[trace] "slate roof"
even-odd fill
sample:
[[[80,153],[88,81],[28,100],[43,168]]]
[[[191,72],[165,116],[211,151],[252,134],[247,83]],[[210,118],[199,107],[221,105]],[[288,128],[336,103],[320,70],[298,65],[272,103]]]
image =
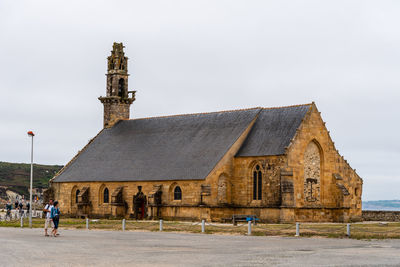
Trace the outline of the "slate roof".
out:
[[[257,156],[280,155],[285,154],[285,149],[293,138],[305,115],[310,108],[311,104],[306,105],[302,105],[277,108],[264,108],[257,119],[255,124],[252,128],[251,132],[239,151],[236,156]]]
[[[52,182],[127,181],[196,180],[205,179],[230,148],[250,125],[252,121],[256,119],[250,133],[237,156],[284,155],[285,147],[289,144],[308,109],[310,105],[267,109],[259,108],[231,111],[183,115],[127,120],[120,121],[111,128],[104,129],[54,178]]]
[[[164,117],[120,121],[111,128],[103,130],[61,173],[52,182],[89,181],[144,181],[167,180],[190,180],[203,179],[207,176],[228,150],[256,117],[261,110],[259,107],[254,109]]]

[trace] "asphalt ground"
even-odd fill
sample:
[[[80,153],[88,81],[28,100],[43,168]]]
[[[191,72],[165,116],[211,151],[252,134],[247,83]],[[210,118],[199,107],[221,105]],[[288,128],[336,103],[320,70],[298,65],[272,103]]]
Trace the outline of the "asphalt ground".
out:
[[[158,266],[400,266],[400,240],[394,239],[363,241],[351,239],[280,237],[240,236],[160,232],[107,231],[97,230],[67,230],[61,229],[60,237],[45,237],[42,229],[26,229],[5,227],[0,229],[0,266]]]

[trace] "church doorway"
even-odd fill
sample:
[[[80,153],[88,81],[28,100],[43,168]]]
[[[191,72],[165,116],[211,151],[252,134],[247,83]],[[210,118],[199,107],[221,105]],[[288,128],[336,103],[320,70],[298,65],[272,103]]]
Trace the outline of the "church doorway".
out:
[[[146,195],[142,192],[142,186],[138,186],[138,190],[137,194],[133,197],[133,204],[134,218],[137,220],[146,218],[147,214],[147,199]]]

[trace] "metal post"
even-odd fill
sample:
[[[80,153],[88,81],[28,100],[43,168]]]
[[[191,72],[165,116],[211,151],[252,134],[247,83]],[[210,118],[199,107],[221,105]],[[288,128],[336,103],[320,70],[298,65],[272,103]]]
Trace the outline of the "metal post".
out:
[[[159,226],[159,231],[163,231],[163,221],[164,220],[160,219]]]
[[[205,221],[203,218],[201,226],[201,232],[204,233],[205,231]]]
[[[33,141],[34,133],[30,134],[32,142],[31,143],[31,162],[30,179],[30,191],[29,214],[29,227],[32,228],[32,199],[33,175]]]
[[[122,219],[122,231],[125,231],[126,221],[125,219]]]
[[[347,225],[347,235],[349,238],[351,233],[350,232],[350,226],[351,226],[349,222]]]
[[[300,223],[296,222],[296,235],[294,236],[298,236],[296,237],[300,236],[300,228],[299,230]]]
[[[90,219],[86,218],[86,228],[88,231],[89,227],[89,220]]]
[[[250,237],[251,234],[252,228],[251,224],[253,223],[250,221],[248,221],[248,234]]]
[[[23,227],[23,217],[21,216],[20,221],[20,225],[22,229]]]

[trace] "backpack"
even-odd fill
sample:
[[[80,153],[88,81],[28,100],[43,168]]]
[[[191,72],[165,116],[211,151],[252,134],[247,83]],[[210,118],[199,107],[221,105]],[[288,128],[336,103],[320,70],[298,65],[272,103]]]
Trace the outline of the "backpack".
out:
[[[43,210],[43,215],[46,216],[48,211],[47,211],[49,208],[49,204],[46,204],[46,205]]]

